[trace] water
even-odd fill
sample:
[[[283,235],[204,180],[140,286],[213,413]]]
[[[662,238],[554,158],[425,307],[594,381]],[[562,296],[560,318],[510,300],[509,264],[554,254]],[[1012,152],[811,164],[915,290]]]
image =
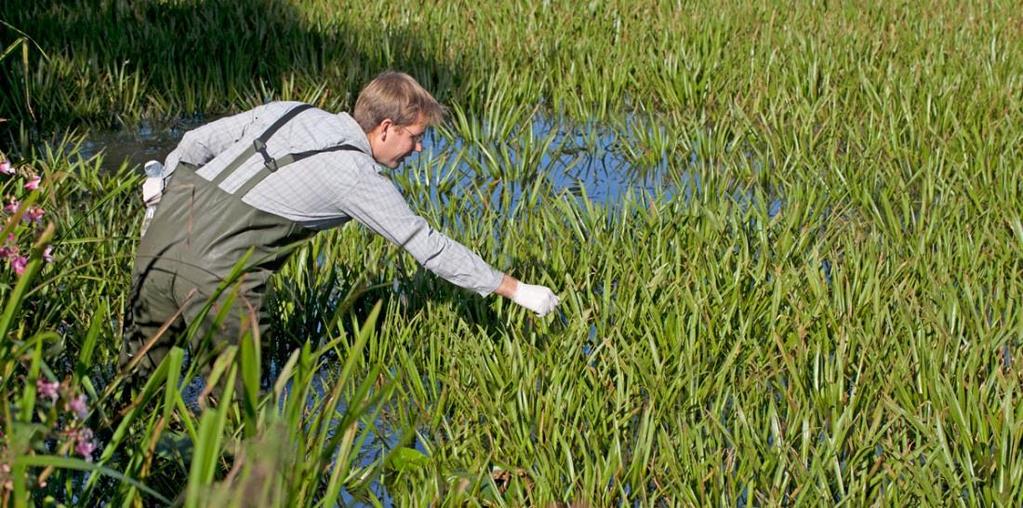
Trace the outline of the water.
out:
[[[596,124],[575,125],[566,121],[536,115],[528,126],[529,132],[519,132],[515,139],[498,142],[495,147],[507,155],[514,168],[496,167],[492,164],[483,164],[486,174],[481,174],[480,165],[462,161],[452,168],[460,177],[459,188],[482,179],[496,179],[514,187],[516,199],[535,177],[541,174],[548,178],[556,192],[565,191],[578,195],[585,191],[588,197],[597,203],[615,203],[628,191],[651,194],[670,193],[674,186],[669,176],[670,163],[692,164],[695,153],[678,155],[680,161],[672,161],[670,155],[662,152],[657,160],[641,163],[631,160],[626,147],[635,145],[632,128],[621,133]],[[148,160],[163,160],[187,131],[218,118],[197,116],[179,119],[169,124],[144,123],[135,129],[88,133],[79,154],[85,158],[103,154],[103,168],[113,170],[123,164],[141,166]],[[478,154],[481,146],[494,150],[494,142],[484,145],[469,143],[459,138],[449,140],[431,129],[423,141],[423,152],[409,157],[399,172],[407,172],[438,156],[460,150],[470,154]],[[544,146],[548,147],[536,158],[535,149]],[[516,172],[509,178],[502,178],[510,169]]]
[[[177,144],[186,132],[218,118],[197,115],[192,117],[183,117],[173,122],[165,124],[149,122],[142,122],[137,128],[115,131],[93,131],[88,133],[81,147],[80,156],[86,159],[102,153],[104,157],[103,167],[112,171],[124,163],[140,166],[150,160],[158,160],[162,162],[166,156]]]

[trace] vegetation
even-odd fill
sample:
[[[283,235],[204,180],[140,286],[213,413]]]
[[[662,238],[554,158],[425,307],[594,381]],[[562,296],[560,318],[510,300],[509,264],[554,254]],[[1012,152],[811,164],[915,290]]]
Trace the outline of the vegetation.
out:
[[[9,2],[3,3],[1,126],[11,165],[0,178],[5,204],[5,266],[0,272],[0,390],[3,394],[0,502],[7,504],[325,504],[644,505],[1019,505],[1023,497],[1023,307],[1023,147],[1023,19],[1015,2],[680,2],[466,2],[342,4],[318,0]],[[304,243],[276,281],[274,340],[243,336],[204,373],[178,349],[143,386],[130,387],[130,370],[116,369],[131,261],[141,217],[136,166],[101,171],[102,156],[82,157],[80,129],[240,110],[271,99],[300,99],[334,110],[346,109],[360,86],[385,67],[408,70],[452,107],[450,122],[435,132],[430,149],[392,176],[426,218],[506,271],[556,288],[563,301],[559,316],[540,320],[499,299],[470,296],[418,268],[412,259],[360,227],[343,228]],[[616,150],[639,173],[656,168],[660,193],[627,193],[610,203],[590,199],[586,187],[558,188],[553,179],[598,144],[594,131],[614,133]],[[222,390],[219,404],[194,388],[197,376]],[[556,136],[534,126],[553,119],[572,135]]]

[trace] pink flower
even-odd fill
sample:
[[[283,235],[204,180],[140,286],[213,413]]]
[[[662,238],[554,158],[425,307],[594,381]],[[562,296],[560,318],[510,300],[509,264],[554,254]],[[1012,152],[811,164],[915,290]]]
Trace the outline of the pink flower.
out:
[[[23,274],[28,262],[28,258],[24,256],[18,255],[9,258],[10,263],[11,267],[15,274],[19,276]]]
[[[10,234],[3,246],[0,246],[0,259],[7,259],[11,260],[18,255],[20,251],[13,234]]]
[[[79,396],[71,400],[68,404],[69,409],[80,419],[84,419],[88,416],[87,396],[84,394],[80,394]]]
[[[5,206],[3,210],[8,213],[15,213],[18,209],[21,203],[16,199],[11,199],[11,201]]]
[[[53,248],[52,246],[48,245],[44,250],[42,254],[44,260],[48,263],[53,262],[53,258],[54,259],[52,254]]]
[[[11,175],[15,173],[14,169],[8,160],[3,160],[5,161],[0,162],[0,174]]]
[[[59,382],[48,382],[43,378],[39,378],[36,383],[38,396],[48,398],[52,401],[56,401],[58,397]]]
[[[77,433],[76,438],[77,442],[75,447],[75,451],[88,461],[92,461],[92,453],[96,450],[96,445],[92,438],[93,434],[90,428],[85,428]]]
[[[40,222],[45,212],[42,208],[37,206],[32,206],[24,215],[22,219],[31,222]]]
[[[92,458],[92,454],[96,447],[95,443],[92,441],[79,441],[75,448],[76,452],[85,458],[85,460],[91,462]]]
[[[39,176],[33,176],[29,181],[24,184],[24,188],[31,191],[36,190],[39,186],[41,179]]]

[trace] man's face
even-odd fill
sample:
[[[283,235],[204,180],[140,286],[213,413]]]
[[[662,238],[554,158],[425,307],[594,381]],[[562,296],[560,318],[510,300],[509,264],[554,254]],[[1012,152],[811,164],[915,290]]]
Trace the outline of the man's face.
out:
[[[380,164],[393,169],[399,166],[408,155],[422,150],[422,138],[428,126],[427,126],[421,117],[416,123],[409,125],[397,125],[387,118],[371,132],[369,136],[373,158]]]

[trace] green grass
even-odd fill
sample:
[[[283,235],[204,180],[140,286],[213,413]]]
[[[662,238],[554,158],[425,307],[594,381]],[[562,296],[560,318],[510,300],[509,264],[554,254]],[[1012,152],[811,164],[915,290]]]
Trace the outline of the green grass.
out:
[[[653,505],[1018,505],[1023,498],[1023,405],[1020,401],[1023,273],[1023,79],[1023,20],[1013,2],[759,2],[725,5],[709,2],[457,2],[340,7],[334,2],[4,2],[0,17],[29,38],[4,26],[0,117],[10,152],[45,179],[36,201],[55,225],[53,264],[38,261],[20,278],[1,266],[3,433],[0,461],[12,466],[12,490],[0,491],[6,501],[203,504],[330,505],[339,502],[473,505],[628,504]],[[251,337],[218,354],[212,375],[223,390],[242,390],[238,401],[190,411],[181,390],[200,371],[175,352],[131,403],[116,365],[140,210],[137,167],[102,171],[102,156],[80,161],[77,143],[38,134],[240,110],[270,99],[303,99],[334,110],[349,107],[360,86],[380,70],[394,67],[410,71],[452,108],[451,120],[436,132],[447,143],[390,175],[427,219],[517,278],[554,287],[563,301],[558,315],[539,320],[504,300],[468,295],[419,268],[411,258],[358,226],[331,231],[301,246],[275,283],[273,339],[258,348]],[[626,141],[612,148],[642,171],[664,164],[665,178],[692,193],[629,194],[609,204],[554,187],[552,174],[578,146],[530,129],[537,120],[567,122],[591,134],[602,128]],[[38,378],[68,381],[67,395],[87,393],[92,413],[83,423],[33,390]],[[86,424],[96,430],[100,447],[92,464],[79,460],[57,429]],[[22,195],[18,181],[7,179],[3,195]]]

